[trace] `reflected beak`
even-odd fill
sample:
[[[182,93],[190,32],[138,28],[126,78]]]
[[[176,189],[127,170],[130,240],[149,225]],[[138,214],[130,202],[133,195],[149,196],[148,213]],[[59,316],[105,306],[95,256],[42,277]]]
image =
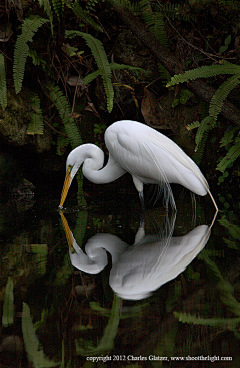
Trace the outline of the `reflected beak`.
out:
[[[73,236],[71,231],[68,225],[68,223],[62,211],[60,211],[61,218],[63,226],[67,240],[71,253],[75,253],[76,252],[73,246]]]
[[[67,170],[65,178],[61,195],[61,198],[59,208],[62,209],[63,205],[67,195],[72,179],[71,176],[72,165],[71,167],[70,164]]]

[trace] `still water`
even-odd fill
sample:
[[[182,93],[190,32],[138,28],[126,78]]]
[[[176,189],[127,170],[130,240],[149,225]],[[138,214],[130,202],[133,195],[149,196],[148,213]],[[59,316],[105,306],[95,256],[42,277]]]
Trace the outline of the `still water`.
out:
[[[240,337],[240,295],[239,248],[235,240],[239,237],[239,229],[236,223],[237,216],[230,209],[221,211],[214,220],[215,212],[210,200],[202,198],[192,202],[189,193],[177,197],[177,214],[167,213],[161,203],[147,209],[143,222],[138,195],[125,195],[118,191],[97,196],[104,200],[87,200],[87,207],[76,208],[76,198],[62,213],[58,212],[59,193],[38,197],[11,198],[2,205],[0,214],[1,220],[1,306],[0,367],[7,367],[129,367],[240,367],[239,341]]]

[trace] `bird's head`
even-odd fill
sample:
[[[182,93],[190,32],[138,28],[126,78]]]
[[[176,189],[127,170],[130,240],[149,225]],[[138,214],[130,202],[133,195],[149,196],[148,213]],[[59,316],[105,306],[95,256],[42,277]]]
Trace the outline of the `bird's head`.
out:
[[[62,209],[63,205],[65,200],[72,181],[76,174],[83,161],[77,156],[77,152],[74,150],[72,151],[71,151],[67,159],[66,164],[66,173],[62,191],[61,196],[61,198],[59,208]]]
[[[88,179],[88,173],[94,171],[98,171],[103,166],[104,160],[104,154],[102,150],[97,146],[93,144],[84,144],[77,147],[68,154],[66,165],[66,173],[65,180],[63,186],[60,203],[59,208],[62,209],[64,201],[65,201],[69,188],[74,177],[83,163],[83,173]]]

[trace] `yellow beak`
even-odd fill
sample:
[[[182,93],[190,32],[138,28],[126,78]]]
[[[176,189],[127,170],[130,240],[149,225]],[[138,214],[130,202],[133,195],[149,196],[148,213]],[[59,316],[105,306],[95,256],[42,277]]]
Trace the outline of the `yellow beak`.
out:
[[[61,218],[63,226],[67,240],[71,253],[75,253],[75,250],[73,246],[73,236],[71,231],[68,225],[68,223],[62,211],[60,211]]]
[[[73,166],[69,165],[67,170],[65,178],[61,195],[60,205],[59,206],[61,210],[63,206],[63,205],[67,195],[71,182],[71,177],[70,172],[71,174],[72,167]]]

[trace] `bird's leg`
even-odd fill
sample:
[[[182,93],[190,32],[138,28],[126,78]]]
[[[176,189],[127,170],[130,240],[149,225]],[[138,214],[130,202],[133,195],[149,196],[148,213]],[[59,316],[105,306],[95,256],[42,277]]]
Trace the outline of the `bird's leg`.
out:
[[[143,227],[144,229],[145,215],[145,205],[144,198],[143,189],[140,193],[139,191],[139,196],[141,204],[141,210],[142,210],[141,214],[140,227]]]
[[[144,195],[143,190],[143,182],[140,181],[139,178],[138,178],[133,175],[132,174],[133,181],[136,188],[139,194],[139,198],[140,198],[142,212],[141,216],[140,227],[143,225],[144,228],[145,211]]]

